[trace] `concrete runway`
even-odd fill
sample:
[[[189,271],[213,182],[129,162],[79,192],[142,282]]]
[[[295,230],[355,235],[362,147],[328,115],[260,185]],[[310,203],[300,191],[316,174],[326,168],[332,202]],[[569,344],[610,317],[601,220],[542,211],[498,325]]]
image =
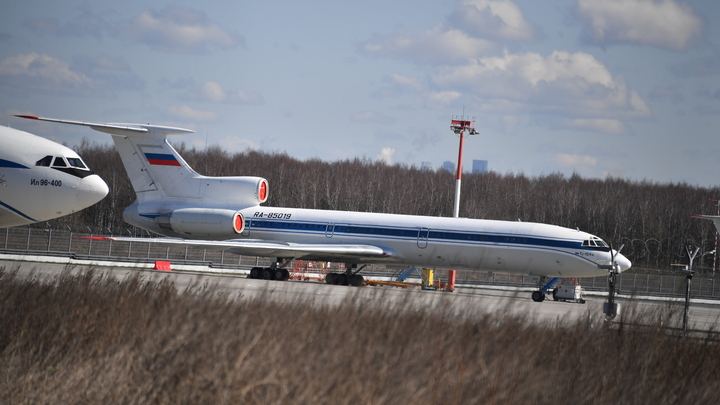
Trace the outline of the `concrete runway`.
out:
[[[324,305],[339,306],[353,302],[363,306],[376,306],[413,310],[421,307],[436,310],[449,310],[460,315],[473,317],[489,311],[501,316],[510,314],[524,316],[531,322],[572,322],[578,319],[602,320],[602,306],[606,298],[587,296],[584,304],[547,300],[538,304],[531,300],[529,292],[510,288],[504,289],[457,288],[453,293],[389,287],[354,287],[329,285],[317,282],[291,281],[284,282],[248,279],[243,275],[216,274],[182,271],[164,272],[139,268],[117,267],[106,265],[64,264],[10,260],[0,257],[0,268],[5,267],[6,271],[18,270],[20,277],[35,276],[52,278],[67,269],[74,274],[92,269],[121,279],[131,274],[138,274],[150,280],[171,279],[181,291],[190,286],[212,286],[232,298],[247,299],[263,299],[281,302],[294,301],[307,302],[313,305]],[[720,330],[720,302],[692,302],[689,314],[689,330]],[[658,313],[670,308],[676,313],[675,326],[681,326],[684,302],[675,302],[620,299],[622,314],[630,313],[632,308]]]

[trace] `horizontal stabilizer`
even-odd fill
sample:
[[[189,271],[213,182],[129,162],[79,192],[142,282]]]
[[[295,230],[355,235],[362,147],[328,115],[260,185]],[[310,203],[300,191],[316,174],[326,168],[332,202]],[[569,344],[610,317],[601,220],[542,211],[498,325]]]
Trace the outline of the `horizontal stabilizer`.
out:
[[[702,219],[710,220],[713,221],[717,231],[720,232],[720,216],[704,215],[691,215],[691,217]]]
[[[188,129],[165,126],[134,124],[116,124],[112,123],[106,124],[67,120],[48,118],[25,115],[14,115],[17,117],[28,119],[83,126],[86,126],[98,131],[111,134],[125,136],[142,135],[147,136],[151,135],[162,136],[173,134],[184,134],[196,132]]]

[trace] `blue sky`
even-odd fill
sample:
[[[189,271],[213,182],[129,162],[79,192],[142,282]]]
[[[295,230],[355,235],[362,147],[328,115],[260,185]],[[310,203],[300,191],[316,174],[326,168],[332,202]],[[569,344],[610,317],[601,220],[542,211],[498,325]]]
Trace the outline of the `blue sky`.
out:
[[[358,157],[419,166],[425,160],[438,167],[457,158],[458,139],[449,128],[452,115],[474,116],[479,134],[465,140],[465,168],[470,169],[472,159],[488,160],[493,171],[534,176],[558,172],[596,178],[611,176],[662,183],[683,182],[703,186],[719,185],[720,125],[720,1],[593,0],[553,1],[379,1],[347,2],[327,1],[198,2],[130,1],[121,2],[69,0],[58,2],[28,0],[3,4],[0,21],[0,122],[74,146],[84,138],[109,143],[109,136],[83,128],[20,120],[10,115],[23,114],[97,122],[137,122],[180,126],[198,133],[173,139],[193,146],[219,145],[231,152],[253,149],[285,152],[299,159],[318,158],[329,161]]]

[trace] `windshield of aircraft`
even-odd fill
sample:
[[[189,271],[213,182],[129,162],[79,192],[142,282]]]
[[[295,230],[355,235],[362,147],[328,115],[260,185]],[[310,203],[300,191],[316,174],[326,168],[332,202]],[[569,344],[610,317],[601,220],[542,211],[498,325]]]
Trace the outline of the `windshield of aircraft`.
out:
[[[89,170],[82,160],[79,158],[68,158],[70,157],[66,158],[70,166],[73,167],[86,170]]]
[[[79,157],[68,157],[47,155],[36,162],[36,166],[51,167],[56,170],[81,178],[87,177],[93,173]]]
[[[609,250],[609,247],[606,242],[605,242],[601,239],[596,237],[592,237],[592,238],[588,240],[584,240],[582,245],[585,247],[598,248],[602,250]]]
[[[36,166],[43,166],[48,167],[52,165],[54,167],[69,167],[78,169],[83,170],[89,170],[89,169],[80,158],[66,157],[65,158],[59,156],[55,157],[49,155],[44,157],[36,162]]]

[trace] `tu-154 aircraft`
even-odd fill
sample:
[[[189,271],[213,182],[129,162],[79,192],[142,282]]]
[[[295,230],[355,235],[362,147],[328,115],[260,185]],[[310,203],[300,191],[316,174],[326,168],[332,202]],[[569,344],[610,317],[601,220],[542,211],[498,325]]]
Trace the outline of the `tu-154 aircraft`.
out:
[[[0,127],[0,228],[22,225],[49,220],[81,210],[98,202],[108,194],[108,187],[104,181],[87,167],[78,154],[69,148],[44,138],[18,130],[6,127]]]
[[[259,177],[208,177],[196,173],[166,140],[167,135],[190,133],[194,131],[172,127],[136,124],[103,124],[25,116],[21,118],[85,126],[111,135],[137,196],[137,200],[123,211],[125,222],[167,237],[163,238],[110,237],[111,240],[153,242],[166,244],[221,249],[233,253],[277,258],[270,268],[252,268],[250,278],[285,280],[290,276],[284,266],[292,258],[346,263],[346,273],[329,273],[326,281],[332,284],[361,285],[363,281],[358,265],[375,264],[400,265],[428,268],[484,271],[534,275],[540,276],[541,282],[550,277],[591,277],[624,271],[632,267],[629,260],[609,247],[603,240],[589,233],[548,224],[460,218],[451,218],[261,206],[268,198],[268,181]],[[545,292],[540,288],[532,294],[535,301],[545,300]]]

